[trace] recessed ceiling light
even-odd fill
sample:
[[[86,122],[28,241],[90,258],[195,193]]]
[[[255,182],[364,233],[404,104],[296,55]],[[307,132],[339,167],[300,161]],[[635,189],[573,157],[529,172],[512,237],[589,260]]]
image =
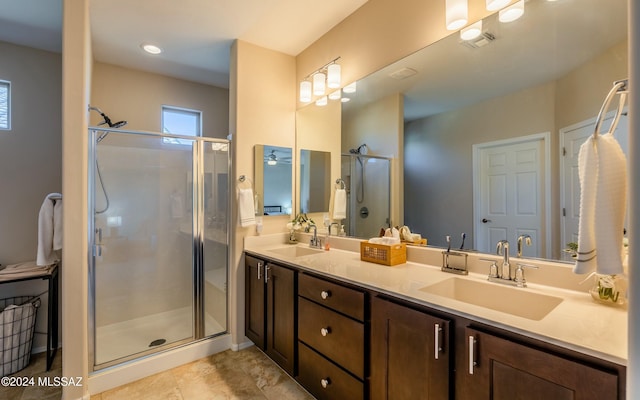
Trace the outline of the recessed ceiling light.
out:
[[[150,44],[141,44],[141,48],[146,52],[150,54],[156,55],[162,53],[162,49],[160,47]]]

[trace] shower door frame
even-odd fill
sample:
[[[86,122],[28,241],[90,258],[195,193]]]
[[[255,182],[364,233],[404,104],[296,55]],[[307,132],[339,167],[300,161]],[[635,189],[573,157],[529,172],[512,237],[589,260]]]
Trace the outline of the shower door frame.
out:
[[[187,338],[99,364],[95,364],[96,342],[96,334],[95,315],[96,311],[95,260],[96,255],[95,228],[95,173],[88,172],[88,268],[88,346],[89,372],[94,373],[120,364],[150,356],[203,340],[228,333],[229,325],[229,290],[225,294],[225,330],[205,337],[204,274],[204,245],[205,241],[204,230],[205,226],[204,215],[204,167],[205,143],[219,143],[227,145],[227,175],[231,174],[232,141],[225,139],[190,136],[139,131],[118,130],[89,126],[88,157],[89,172],[96,165],[98,137],[109,133],[128,134],[158,138],[185,139],[193,142],[192,149],[192,168],[194,183],[192,191],[192,260],[193,296],[192,302],[193,322],[191,338]],[[227,249],[226,283],[228,287],[229,273],[229,262],[231,255],[230,237],[231,179],[227,179],[226,230],[225,238]]]

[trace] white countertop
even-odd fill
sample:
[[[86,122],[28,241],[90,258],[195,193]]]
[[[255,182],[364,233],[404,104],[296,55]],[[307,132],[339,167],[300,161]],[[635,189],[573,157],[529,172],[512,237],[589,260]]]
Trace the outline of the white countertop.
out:
[[[481,282],[491,285],[502,285],[495,283],[487,283],[486,275],[472,272],[467,276],[460,276],[442,272],[439,266],[410,262],[394,266],[387,266],[361,261],[359,252],[336,249],[302,257],[287,257],[271,251],[286,246],[283,235],[270,235],[262,237],[249,237],[245,239],[245,250],[275,260],[309,271],[358,285],[419,304],[501,328],[622,365],[627,365],[627,311],[621,308],[604,305],[593,300],[587,292],[588,284],[583,292],[542,285],[528,281],[528,287],[513,289],[560,297],[564,300],[541,320],[532,320],[426,292],[419,289],[455,277]],[[440,251],[424,247],[424,251]],[[308,247],[305,243],[296,245]]]

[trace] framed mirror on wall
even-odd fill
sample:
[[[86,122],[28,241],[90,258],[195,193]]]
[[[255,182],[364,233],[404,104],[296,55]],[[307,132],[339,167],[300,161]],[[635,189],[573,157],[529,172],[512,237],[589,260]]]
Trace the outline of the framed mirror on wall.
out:
[[[256,214],[265,216],[276,215],[290,215],[292,212],[293,175],[292,156],[292,148],[284,147],[265,145],[254,145],[254,181],[256,200]]]
[[[300,212],[305,213],[328,212],[329,207],[331,184],[331,153],[329,152],[304,149],[300,151],[300,160],[299,164],[300,172]]]

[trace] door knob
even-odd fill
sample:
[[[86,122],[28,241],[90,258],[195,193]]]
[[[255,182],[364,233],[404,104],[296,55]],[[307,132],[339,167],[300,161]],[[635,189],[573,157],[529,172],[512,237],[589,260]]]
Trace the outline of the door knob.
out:
[[[483,223],[487,223],[492,221],[491,220],[484,218],[482,220]]]

